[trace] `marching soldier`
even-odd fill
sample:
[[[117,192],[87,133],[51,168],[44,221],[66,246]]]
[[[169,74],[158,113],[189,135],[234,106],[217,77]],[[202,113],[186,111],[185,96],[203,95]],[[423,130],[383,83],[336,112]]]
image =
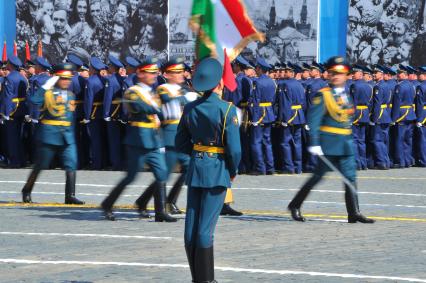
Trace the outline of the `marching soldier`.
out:
[[[68,90],[73,75],[74,65],[67,63],[53,66],[55,76],[47,80],[30,98],[31,102],[36,106],[43,107],[42,116],[38,130],[37,137],[39,141],[37,157],[34,167],[22,190],[23,203],[32,203],[31,193],[37,178],[41,170],[49,168],[50,162],[58,153],[62,159],[63,167],[66,172],[65,197],[65,204],[83,204],[85,203],[75,197],[75,192],[77,161],[77,155],[75,142],[73,125],[75,121],[74,117],[75,105],[75,97],[73,93]]]
[[[399,65],[398,74],[398,84],[395,88],[392,100],[392,105],[391,118],[394,124],[394,135],[395,142],[393,156],[393,168],[400,168],[411,167],[414,163],[414,159],[412,155],[412,147],[413,125],[416,119],[414,108],[415,90],[414,86],[408,81],[408,73],[406,67],[402,65]]]
[[[186,182],[188,186],[188,195],[185,226],[185,247],[190,268],[193,282],[214,282],[214,270],[213,241],[215,228],[223,205],[227,189],[236,176],[241,154],[239,131],[239,123],[235,106],[220,99],[224,87],[222,77],[222,66],[216,59],[206,58],[198,65],[193,78],[193,86],[195,90],[204,92],[203,97],[185,106],[184,112],[179,124],[176,139],[176,149],[184,153],[191,155],[191,159]]]
[[[138,60],[132,57],[129,56],[125,58],[126,62],[126,67],[127,77],[124,81],[123,86],[123,91],[136,84],[137,84],[138,80],[136,74],[136,70],[138,67],[140,63]]]
[[[308,120],[310,140],[310,145],[308,149],[310,153],[321,156],[312,176],[304,185],[289,204],[288,208],[291,212],[292,218],[297,221],[305,221],[300,210],[301,206],[309,193],[330,169],[325,162],[325,158],[338,168],[341,173],[352,183],[351,187],[345,184],[345,197],[349,223],[373,223],[374,220],[367,218],[360,213],[356,188],[356,170],[352,132],[352,121],[354,114],[354,106],[351,97],[345,92],[345,86],[347,78],[347,74],[350,70],[350,66],[343,57],[336,56],[328,59],[327,66],[330,77],[330,87],[322,88],[313,98],[313,104],[308,113]]]
[[[167,168],[159,131],[160,123],[158,115],[161,115],[161,102],[154,97],[151,86],[156,82],[158,72],[157,59],[153,58],[147,58],[139,65],[136,75],[138,79],[138,83],[127,90],[124,94],[124,106],[128,109],[129,117],[129,122],[124,140],[124,143],[127,147],[127,176],[119,182],[116,186],[104,200],[101,205],[107,220],[115,221],[115,217],[112,210],[114,204],[124,190],[134,179],[145,163],[149,165],[155,177],[156,181],[153,190],[156,222],[175,222],[178,220],[170,216],[165,210],[166,192]],[[145,207],[138,206],[138,210],[142,217],[146,217]]]
[[[416,156],[416,165],[420,167],[426,167],[426,67],[419,67],[419,73],[420,71],[419,78],[420,82],[419,86],[417,86],[415,102],[416,116],[417,116],[416,125],[416,132],[415,136],[417,141]]]
[[[9,161],[8,168],[19,168],[25,165],[21,132],[22,123],[27,112],[27,108],[25,102],[27,94],[28,82],[26,78],[20,74],[18,70],[22,65],[21,60],[15,56],[11,56],[8,61],[7,68],[10,73],[6,76],[2,85],[2,94],[0,98],[0,123],[4,123],[4,131],[6,143],[6,156]]]
[[[277,87],[274,81],[267,75],[271,67],[263,58],[259,57],[256,63],[256,72],[258,77],[254,82],[254,88],[250,103],[250,108],[251,128],[250,135],[252,155],[253,170],[250,174],[257,175],[273,175],[275,172],[271,140],[271,128],[276,119],[273,107]]]

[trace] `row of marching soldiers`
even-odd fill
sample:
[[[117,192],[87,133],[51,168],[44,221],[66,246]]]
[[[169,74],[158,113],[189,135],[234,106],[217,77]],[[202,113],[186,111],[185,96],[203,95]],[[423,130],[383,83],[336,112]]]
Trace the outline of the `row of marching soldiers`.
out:
[[[296,174],[312,171],[317,162],[316,157],[309,154],[306,148],[309,128],[306,124],[306,114],[309,110],[314,96],[318,91],[328,85],[328,74],[323,65],[314,62],[310,65],[305,63],[301,66],[290,63],[271,66],[262,58],[257,58],[256,62],[250,62],[242,57],[238,57],[233,65],[238,85],[237,90],[233,92],[225,91],[224,99],[233,102],[241,111],[242,122],[241,131],[241,141],[243,154],[239,172],[256,175],[270,175],[275,173]],[[358,170],[375,169],[404,168],[413,166],[426,167],[426,68],[400,65],[395,69],[379,65],[370,67],[353,65],[345,91],[350,94],[355,106],[355,119],[353,123],[353,131],[357,166]]]

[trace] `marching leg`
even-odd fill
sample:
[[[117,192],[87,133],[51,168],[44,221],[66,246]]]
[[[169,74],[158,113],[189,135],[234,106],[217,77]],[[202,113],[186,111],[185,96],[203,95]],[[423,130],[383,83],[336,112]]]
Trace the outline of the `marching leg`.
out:
[[[81,205],[85,203],[85,202],[80,200],[75,197],[75,192],[76,176],[76,172],[74,171],[66,171],[66,176],[65,195],[65,204],[72,204]]]

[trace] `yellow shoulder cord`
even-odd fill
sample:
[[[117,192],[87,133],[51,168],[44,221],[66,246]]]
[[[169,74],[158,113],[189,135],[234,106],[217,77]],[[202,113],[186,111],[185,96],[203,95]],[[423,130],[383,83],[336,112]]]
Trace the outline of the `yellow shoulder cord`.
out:
[[[19,98],[16,102],[16,108],[11,112],[9,116],[12,117],[18,109],[20,101],[19,102]]]
[[[338,122],[343,123],[341,122],[346,122],[349,120],[349,116],[345,109],[341,109],[333,97],[331,90],[331,88],[323,88],[323,89],[319,91],[323,94],[324,102],[325,105],[328,112],[332,118]]]
[[[355,126],[358,122],[363,116],[363,108],[362,110],[361,108],[359,117],[355,120],[354,120],[353,124],[355,124]]]
[[[232,103],[229,103],[225,116],[223,125],[222,134],[222,146],[224,146],[225,148],[224,137],[226,127],[226,123],[227,117],[232,105]]]
[[[50,114],[55,117],[59,117],[64,115],[65,113],[65,105],[58,105],[55,101],[53,93],[51,90],[47,90],[45,94],[45,106]]]

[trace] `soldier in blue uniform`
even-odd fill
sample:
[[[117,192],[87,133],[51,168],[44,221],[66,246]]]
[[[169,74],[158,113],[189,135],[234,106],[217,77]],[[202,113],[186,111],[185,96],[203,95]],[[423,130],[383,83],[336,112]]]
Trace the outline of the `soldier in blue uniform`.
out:
[[[2,85],[2,91],[0,99],[0,120],[3,124],[6,143],[6,156],[9,162],[8,167],[11,168],[19,168],[25,165],[25,162],[23,154],[23,146],[22,142],[21,129],[24,118],[28,111],[25,102],[27,94],[28,82],[25,77],[20,74],[18,70],[22,65],[21,60],[15,56],[11,56],[8,61],[7,67],[10,73],[6,76]]]
[[[416,165],[420,167],[426,167],[426,67],[419,67],[419,79],[420,83],[417,87],[416,91],[415,106],[417,119],[416,122],[416,130],[415,137],[417,142],[416,145],[416,152],[415,157],[416,161]]]
[[[250,174],[257,175],[271,175],[275,173],[271,139],[271,128],[276,119],[273,107],[275,100],[277,87],[275,83],[267,74],[271,67],[263,58],[259,57],[258,56],[256,64],[256,72],[258,77],[254,82],[254,87],[253,94],[249,103],[250,107],[249,109],[250,113],[251,127],[250,135],[252,155],[253,170]]]
[[[357,167],[358,170],[367,170],[367,150],[366,145],[367,137],[366,139],[367,128],[370,121],[369,117],[370,113],[370,106],[372,98],[373,92],[372,86],[366,82],[363,78],[363,68],[355,64],[352,69],[353,71],[353,83],[349,88],[351,97],[353,101],[356,111],[353,123],[353,134],[355,145],[355,152]]]
[[[370,115],[372,131],[371,141],[373,148],[373,153],[374,165],[376,169],[386,170],[390,168],[391,164],[389,156],[389,125],[392,121],[390,115],[390,106],[392,95],[392,91],[387,83],[383,79],[386,69],[379,65],[374,66],[374,76],[376,83],[373,89],[373,98],[371,108],[371,117]]]
[[[354,149],[352,131],[352,122],[354,114],[354,106],[351,97],[345,92],[345,86],[347,78],[347,74],[350,70],[350,66],[343,57],[336,56],[328,59],[327,66],[330,77],[330,87],[323,88],[313,97],[313,104],[308,113],[308,120],[310,140],[310,145],[308,149],[312,154],[322,155],[326,158],[352,183],[354,188],[356,188],[356,168],[354,154]],[[330,170],[326,163],[320,158],[318,164],[311,178],[307,181],[289,204],[288,208],[291,212],[292,218],[297,221],[306,221],[300,211],[301,205],[315,185],[319,183],[326,172]],[[348,215],[348,223],[354,223],[358,222],[367,223],[373,223],[374,220],[367,218],[360,213],[359,209],[357,191],[345,184],[345,198]]]
[[[121,61],[111,55],[109,57],[109,76],[106,77],[107,82],[103,100],[103,118],[106,124],[106,131],[108,152],[109,160],[113,170],[122,170],[123,166],[122,162],[123,158],[122,145],[121,138],[124,131],[123,123],[121,122],[127,115],[121,104],[123,93],[124,78],[118,73],[119,69],[124,67]]]
[[[65,199],[65,204],[83,204],[85,203],[75,197],[75,192],[77,161],[77,155],[74,136],[74,130],[73,125],[75,121],[74,117],[75,105],[75,97],[73,93],[68,90],[73,74],[73,64],[65,63],[53,67],[55,76],[46,81],[30,98],[32,103],[37,106],[43,107],[42,116],[38,130],[37,137],[39,140],[37,151],[37,158],[33,169],[22,190],[23,203],[32,203],[31,193],[39,173],[44,169],[48,169],[51,162],[55,155],[59,155],[62,161],[62,165],[66,172]]]
[[[164,146],[161,140],[159,129],[160,125],[159,116],[162,116],[161,108],[161,101],[153,95],[151,86],[155,83],[158,73],[158,67],[156,58],[146,58],[140,65],[137,72],[138,83],[127,90],[124,94],[124,106],[128,109],[129,117],[129,121],[124,140],[127,150],[127,176],[118,183],[101,205],[107,220],[115,221],[115,217],[112,210],[114,204],[124,190],[135,178],[139,170],[143,169],[144,164],[147,163],[152,171],[156,180],[153,191],[154,196],[155,216],[155,222],[174,222],[178,220],[165,212],[166,192],[167,168],[164,151]],[[146,217],[145,207],[138,206],[138,210],[142,217]]]
[[[421,84],[419,80],[418,79],[418,70],[415,68],[411,66],[406,66],[406,67],[408,74],[408,79],[414,86],[416,88]]]
[[[213,244],[214,232],[224,201],[226,193],[236,175],[241,156],[239,129],[239,123],[235,106],[220,99],[224,87],[222,78],[222,66],[216,59],[206,58],[198,65],[193,78],[193,86],[196,91],[204,92],[203,97],[185,106],[183,115],[180,121],[176,138],[176,149],[191,156],[186,182],[188,186],[188,192],[185,227],[185,247],[190,268],[193,282],[214,282],[214,267]]]
[[[3,166],[7,166],[7,160],[5,157],[6,152],[5,148],[6,146],[4,138],[2,138],[5,134],[2,120],[0,118],[0,164]],[[0,94],[2,93],[3,85],[5,78],[8,74],[7,66],[7,62],[0,61]],[[0,99],[0,106],[1,104],[1,97]]]
[[[278,109],[277,122],[279,127],[281,127],[279,141],[280,157],[283,162],[280,171],[287,174],[302,174],[302,130],[306,122],[304,112],[306,107],[305,92],[301,83],[294,78],[294,68],[291,64],[287,64],[286,70],[288,79],[280,83],[278,87],[279,90],[277,95]]]
[[[87,82],[84,94],[84,116],[83,123],[87,125],[92,160],[91,169],[96,170],[101,170],[105,167],[107,158],[106,149],[106,145],[105,123],[103,115],[103,103],[105,90],[108,85],[105,72],[108,67],[97,57],[92,57],[90,60],[90,65],[92,73]]]
[[[398,84],[395,88],[392,100],[392,105],[391,118],[394,124],[394,136],[395,142],[393,154],[393,167],[398,168],[411,167],[414,163],[414,159],[412,155],[412,147],[413,125],[416,119],[416,115],[414,109],[415,89],[411,82],[409,82],[407,70],[405,66],[399,64],[398,75]]]
[[[123,83],[123,91],[127,90],[130,87],[136,84],[137,84],[138,80],[136,74],[136,70],[140,64],[140,62],[136,59],[132,57],[129,56],[125,58],[126,62],[127,79],[126,77]]]

